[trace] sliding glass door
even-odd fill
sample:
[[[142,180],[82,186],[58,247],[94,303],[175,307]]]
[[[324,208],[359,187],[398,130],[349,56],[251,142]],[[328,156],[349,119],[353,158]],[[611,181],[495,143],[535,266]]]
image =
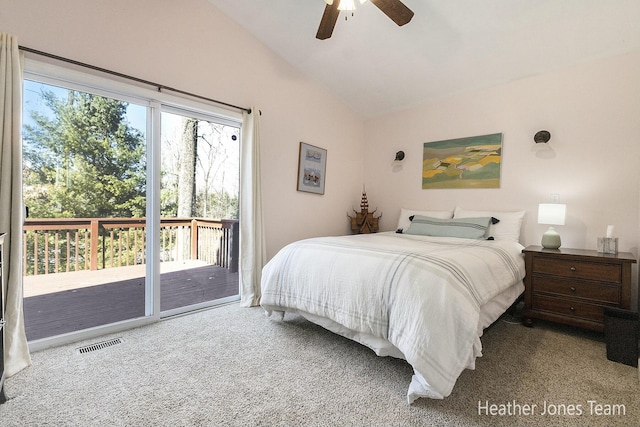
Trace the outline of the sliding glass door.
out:
[[[226,123],[217,118],[186,110],[164,107],[161,118],[161,177],[161,235],[160,239],[161,309],[164,316],[237,298],[239,293],[237,265],[238,230],[239,170],[239,152],[240,130],[237,124]]]
[[[23,172],[23,198],[28,215],[24,225],[23,261],[25,322],[27,337],[30,341],[145,316],[145,241],[147,124],[148,106],[138,103],[26,79],[24,86]]]
[[[239,299],[238,270],[238,230],[240,115],[226,116],[208,105],[115,83],[46,65],[42,69],[32,63],[34,70],[24,73],[23,194],[27,216],[24,226],[24,309],[27,338],[30,342],[54,338],[58,344],[68,334],[97,335],[132,324],[142,324],[175,314]]]

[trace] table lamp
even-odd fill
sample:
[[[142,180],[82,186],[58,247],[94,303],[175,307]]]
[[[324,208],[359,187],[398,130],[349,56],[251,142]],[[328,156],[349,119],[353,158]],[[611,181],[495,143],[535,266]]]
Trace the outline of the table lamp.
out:
[[[539,204],[538,215],[538,223],[541,224],[550,225],[549,229],[543,234],[541,243],[544,248],[549,249],[558,249],[561,245],[561,240],[560,236],[553,227],[553,225],[565,225],[566,208],[565,204],[550,203],[548,204]]]

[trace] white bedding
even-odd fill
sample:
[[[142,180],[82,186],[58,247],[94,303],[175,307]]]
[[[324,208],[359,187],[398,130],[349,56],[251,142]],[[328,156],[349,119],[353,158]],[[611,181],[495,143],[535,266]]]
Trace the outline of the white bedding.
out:
[[[422,236],[391,233],[307,239],[293,243],[282,249],[263,269],[261,306],[269,313],[295,312],[324,327],[370,347],[379,355],[401,357],[408,361],[415,371],[408,392],[409,403],[419,397],[443,398],[449,395],[460,373],[466,368],[474,368],[475,358],[481,355],[481,330],[494,320],[524,289],[522,282],[525,272],[520,243],[510,241],[493,241]]]

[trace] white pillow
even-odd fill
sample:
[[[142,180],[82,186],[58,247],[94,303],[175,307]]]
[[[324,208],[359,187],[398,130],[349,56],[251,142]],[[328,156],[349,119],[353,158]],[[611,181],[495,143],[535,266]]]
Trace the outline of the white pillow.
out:
[[[454,213],[454,218],[492,217],[499,219],[498,223],[490,225],[487,235],[492,237],[496,240],[510,240],[518,242],[520,237],[520,231],[525,211],[512,211],[508,212],[502,211],[489,211],[467,210],[456,206]]]
[[[411,221],[409,217],[414,215],[418,215],[441,219],[451,219],[453,216],[453,211],[423,211],[401,208],[400,216],[398,220],[398,224],[396,229],[402,229],[405,231],[410,227]]]

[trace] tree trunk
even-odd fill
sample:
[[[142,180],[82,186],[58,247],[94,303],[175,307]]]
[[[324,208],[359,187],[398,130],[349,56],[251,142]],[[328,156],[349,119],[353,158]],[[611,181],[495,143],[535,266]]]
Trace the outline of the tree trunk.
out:
[[[197,121],[189,118],[183,118],[182,149],[178,185],[178,205],[177,216],[183,218],[190,218],[196,215],[196,192],[195,185],[197,150]]]

